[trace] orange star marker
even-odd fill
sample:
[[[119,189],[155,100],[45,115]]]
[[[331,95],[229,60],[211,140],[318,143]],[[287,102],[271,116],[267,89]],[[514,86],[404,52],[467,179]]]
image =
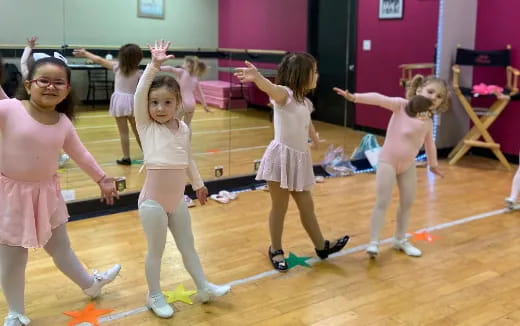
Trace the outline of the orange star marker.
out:
[[[63,313],[74,318],[68,324],[68,326],[73,326],[83,322],[87,322],[95,326],[99,326],[98,321],[98,317],[109,313],[115,310],[111,309],[95,309],[94,303],[90,302],[83,310],[77,311],[68,311]]]
[[[437,239],[438,239],[438,236],[435,236],[430,234],[426,231],[421,231],[423,232],[415,233],[411,233],[413,234],[413,238],[411,238],[415,241],[423,241],[432,242]]]

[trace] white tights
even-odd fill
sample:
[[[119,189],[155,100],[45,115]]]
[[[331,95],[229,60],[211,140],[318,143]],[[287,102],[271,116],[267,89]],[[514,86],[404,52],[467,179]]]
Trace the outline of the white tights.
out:
[[[2,288],[10,311],[17,312],[23,314],[24,310],[25,271],[28,258],[28,249],[23,247],[0,245],[0,276]],[[52,235],[50,239],[44,247],[47,253],[52,257],[55,264],[62,273],[83,289],[89,288],[94,282],[93,276],[87,272],[70,247],[70,243],[66,229],[66,224],[63,224],[52,231]]]
[[[510,198],[515,202],[517,201],[519,193],[520,187],[520,166],[517,170],[513,179],[511,190]]]
[[[160,274],[161,262],[166,242],[167,229],[169,228],[172,234],[178,248],[181,253],[184,265],[186,269],[190,274],[198,289],[202,289],[206,288],[208,283],[204,275],[202,267],[197,253],[194,246],[194,240],[191,227],[191,219],[186,202],[182,199],[173,213],[167,214],[161,205],[155,201],[148,199],[143,202],[139,208],[139,213],[142,225],[146,235],[148,247],[148,251],[145,264],[145,269],[150,295],[161,292],[160,285]]]
[[[392,198],[393,188],[397,180],[399,192],[399,207],[397,213],[397,223],[396,227],[395,238],[399,240],[405,239],[407,229],[410,216],[410,211],[415,198],[416,188],[416,169],[414,163],[407,170],[396,176],[396,171],[390,164],[383,162],[379,162],[376,177],[377,188],[376,193],[376,202],[371,219],[371,241],[375,242],[379,241],[379,236],[383,225],[386,212]]]

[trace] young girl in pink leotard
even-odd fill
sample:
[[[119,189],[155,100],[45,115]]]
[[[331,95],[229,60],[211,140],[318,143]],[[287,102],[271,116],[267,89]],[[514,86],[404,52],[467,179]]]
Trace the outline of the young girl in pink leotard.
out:
[[[137,84],[142,72],[138,67],[143,56],[141,48],[136,44],[129,43],[122,46],[119,50],[118,57],[118,61],[107,60],[88,51],[83,48],[73,50],[73,56],[87,58],[109,70],[113,71],[115,76],[114,85],[114,92],[111,97],[110,101],[109,114],[115,118],[119,132],[123,157],[115,162],[121,165],[131,165],[129,131],[128,125],[129,123],[136,138],[136,143],[141,147],[139,136],[137,132],[135,119],[133,114],[134,106],[133,100]]]
[[[162,66],[161,71],[169,72],[175,75],[181,89],[182,101],[183,99],[182,107],[177,114],[177,118],[184,121],[190,128],[191,122],[195,111],[196,101],[193,93],[197,92],[202,102],[203,107],[206,112],[211,112],[207,107],[202,90],[199,83],[199,79],[206,71],[206,65],[195,56],[193,57],[189,56],[185,58],[182,68],[177,68],[170,66]]]
[[[188,176],[201,204],[205,204],[208,193],[191,155],[190,146],[190,131],[187,125],[174,117],[182,102],[180,87],[174,78],[166,74],[155,76],[159,71],[162,63],[174,56],[165,54],[170,44],[156,43],[154,47],[149,47],[153,59],[147,66],[138,84],[135,96],[135,114],[138,132],[142,139],[146,177],[138,202],[140,219],[147,239],[148,249],[145,265],[145,270],[149,291],[146,304],[160,318],[171,318],[175,311],[166,301],[160,289],[160,271],[161,261],[166,241],[167,229],[169,228],[181,253],[185,267],[192,277],[198,289],[197,297],[203,302],[209,301],[211,297],[224,295],[231,290],[229,286],[212,284],[206,279],[197,253],[195,249],[189,213],[183,197],[186,176]]]
[[[392,111],[393,113],[388,126],[385,141],[380,154],[376,176],[377,189],[376,202],[371,219],[371,237],[367,252],[370,257],[375,257],[378,253],[379,236],[384,220],[385,214],[391,200],[393,187],[397,180],[400,195],[400,203],[397,215],[397,225],[393,243],[394,248],[403,251],[408,255],[417,257],[422,255],[421,251],[406,240],[406,233],[410,212],[416,192],[416,173],[414,160],[424,143],[430,170],[437,175],[443,176],[438,167],[436,148],[433,138],[432,127],[433,129],[432,114],[446,111],[448,107],[448,95],[446,83],[440,79],[418,75],[413,78],[407,91],[407,99],[396,97],[389,97],[376,93],[360,93],[352,94],[345,90],[334,88],[337,93],[352,102],[380,106]]]
[[[0,101],[0,130],[2,134],[0,146],[0,280],[9,311],[3,326],[19,326],[28,324],[29,320],[24,314],[24,298],[25,272],[28,256],[28,248],[43,248],[53,258],[55,265],[90,297],[99,296],[102,287],[113,280],[119,272],[121,265],[115,265],[103,273],[88,273],[71,248],[66,229],[66,223],[69,217],[63,197],[60,191],[59,179],[56,173],[58,165],[56,158],[62,148],[99,186],[103,197],[110,205],[117,194],[113,178],[108,177],[80,141],[70,120],[73,116],[74,103],[70,93],[70,70],[64,62],[52,57],[37,60],[31,67],[24,82],[26,94],[25,100],[7,99]]]

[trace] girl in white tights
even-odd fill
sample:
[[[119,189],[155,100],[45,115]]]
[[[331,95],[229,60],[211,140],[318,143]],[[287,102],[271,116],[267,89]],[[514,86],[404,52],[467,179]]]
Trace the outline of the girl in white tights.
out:
[[[201,204],[206,202],[208,192],[202,181],[190,152],[190,130],[184,122],[174,118],[177,110],[183,104],[179,86],[174,77],[166,75],[155,76],[160,69],[161,64],[174,56],[165,54],[171,42],[166,44],[162,41],[149,49],[152,55],[152,62],[148,64],[138,84],[135,96],[135,114],[137,129],[142,141],[144,160],[147,176],[138,203],[140,218],[147,238],[148,248],[145,265],[145,271],[149,289],[147,304],[159,318],[168,318],[173,316],[174,310],[166,301],[160,289],[160,275],[161,261],[166,241],[167,229],[169,228],[182,255],[185,267],[192,277],[197,287],[198,297],[201,302],[208,302],[210,297],[223,295],[230,291],[230,286],[219,286],[206,281],[199,258],[194,246],[190,217],[183,195],[186,175],[190,178],[193,187]]]

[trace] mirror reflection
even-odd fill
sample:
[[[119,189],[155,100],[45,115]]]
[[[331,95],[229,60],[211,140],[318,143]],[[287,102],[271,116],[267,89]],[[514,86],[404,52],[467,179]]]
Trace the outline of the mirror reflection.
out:
[[[316,89],[308,95],[314,105],[312,119],[320,140],[311,152],[313,164],[319,165],[331,147],[341,147],[348,158],[366,133],[374,133],[382,146],[389,113],[380,108],[349,104],[334,93],[332,86],[356,92],[378,92],[390,96],[405,96],[400,79],[409,77],[399,67],[408,63],[413,69],[434,62],[438,1],[406,1],[405,17],[394,20],[381,19],[378,14],[378,1],[353,1],[356,5],[319,1],[297,1],[297,6],[279,6],[277,14],[286,19],[278,19],[269,12],[260,9],[267,4],[252,4],[234,0],[210,1],[198,0],[167,2],[163,20],[137,16],[135,7],[122,0],[106,2],[99,0],[89,2],[57,0],[38,2],[20,1],[15,4],[0,0],[3,9],[1,27],[18,26],[9,33],[0,35],[0,44],[5,62],[14,63],[19,67],[24,48],[31,53],[31,61],[42,52],[52,56],[55,51],[64,54],[72,71],[72,87],[80,100],[74,125],[81,140],[108,174],[126,178],[127,191],[139,191],[144,180],[144,173],[139,173],[143,157],[134,128],[131,110],[132,93],[142,70],[150,60],[146,45],[156,38],[170,40],[175,57],[162,72],[172,74],[184,85],[184,110],[181,118],[192,127],[192,152],[204,180],[255,174],[265,150],[273,138],[273,115],[268,96],[252,83],[241,83],[233,75],[234,68],[242,66],[246,59],[256,66],[265,78],[275,80],[279,63],[285,54],[292,51],[307,51],[316,58],[319,76]],[[98,196],[98,186],[90,181],[74,162],[62,154],[59,159],[62,189],[69,191],[69,199],[84,199]],[[20,21],[46,21],[45,25],[19,24]],[[331,16],[340,15],[337,25],[330,27]],[[427,66],[414,72],[428,74],[433,67]],[[400,47],[410,48],[408,52],[397,51]],[[411,38],[415,38],[413,49],[409,47]],[[255,10],[255,17],[244,14]],[[308,15],[309,11],[321,14]],[[118,12],[116,22],[113,12]]]

